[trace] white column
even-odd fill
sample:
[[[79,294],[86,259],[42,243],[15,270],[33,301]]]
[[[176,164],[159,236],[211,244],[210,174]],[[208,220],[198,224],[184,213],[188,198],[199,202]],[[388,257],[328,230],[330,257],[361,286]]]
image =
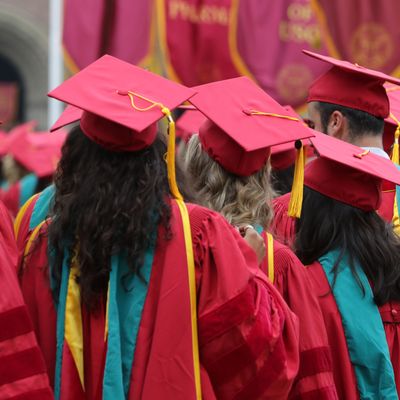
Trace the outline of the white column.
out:
[[[62,83],[64,75],[64,67],[62,42],[63,20],[63,0],[49,0],[49,30],[48,67],[48,89],[49,91],[53,89],[57,86]],[[63,105],[60,101],[49,98],[48,101],[48,128],[53,124],[63,111]]]

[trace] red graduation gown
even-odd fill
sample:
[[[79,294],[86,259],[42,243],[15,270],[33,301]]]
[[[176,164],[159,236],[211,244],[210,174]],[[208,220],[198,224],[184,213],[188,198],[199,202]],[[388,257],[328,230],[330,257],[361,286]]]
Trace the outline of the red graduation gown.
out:
[[[6,207],[12,216],[15,217],[17,214],[20,207],[20,182],[18,181],[9,187],[8,189],[1,192],[1,197],[0,197]]]
[[[37,400],[53,399],[43,358],[37,344],[30,319],[19,287],[16,272],[17,254],[11,218],[4,206],[0,201],[0,336],[0,399]]]
[[[289,248],[275,240],[273,244],[274,264],[274,284],[290,308],[299,317],[300,337],[300,361],[299,372],[288,399],[338,399],[334,382],[332,360],[323,318],[317,297],[313,292],[307,274],[306,268]],[[268,275],[268,246],[267,254],[261,265],[261,269]],[[266,236],[264,231],[263,236]]]
[[[314,292],[317,294],[323,315],[329,342],[332,351],[334,371],[334,377],[338,394],[340,399],[355,400],[359,398],[354,370],[350,360],[347,345],[339,311],[337,307],[336,302],[323,269],[319,262],[316,262],[306,268]],[[400,395],[400,303],[391,303],[383,306],[379,309],[383,322],[394,371],[398,394]]]
[[[201,366],[203,399],[283,399],[287,397],[298,369],[298,333],[297,320],[278,293],[259,270],[254,253],[236,231],[220,215],[198,206],[188,205],[192,232],[197,285],[199,346]],[[149,286],[138,334],[131,379],[129,398],[133,400],[159,398],[154,393],[163,389],[157,382],[163,372],[157,365],[157,346],[161,346],[163,352],[173,352],[178,348],[173,340],[167,340],[160,330],[155,329],[159,300],[163,298],[162,287],[164,266],[174,261],[169,253],[170,242],[165,241],[165,236],[159,233]],[[54,378],[56,317],[49,287],[48,270],[42,266],[47,264],[47,251],[46,224],[31,254],[25,260],[22,277],[22,287],[47,364],[50,377]],[[104,329],[104,309],[96,315],[89,314],[83,309],[84,354],[86,399],[101,399],[101,384],[105,358]],[[187,371],[183,364],[181,375],[171,377],[161,398],[168,399],[188,399],[181,381]],[[172,232],[177,228],[176,207],[174,204],[171,222]],[[182,327],[189,322],[182,317]],[[73,382],[74,377],[69,377],[69,382]]]

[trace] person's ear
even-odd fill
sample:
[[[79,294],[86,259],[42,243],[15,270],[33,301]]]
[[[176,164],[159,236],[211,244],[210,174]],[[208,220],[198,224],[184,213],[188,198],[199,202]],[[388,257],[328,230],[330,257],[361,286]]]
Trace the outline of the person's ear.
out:
[[[346,117],[339,111],[335,110],[331,115],[328,123],[327,130],[328,135],[344,141],[348,141],[349,132],[348,131],[348,125]]]

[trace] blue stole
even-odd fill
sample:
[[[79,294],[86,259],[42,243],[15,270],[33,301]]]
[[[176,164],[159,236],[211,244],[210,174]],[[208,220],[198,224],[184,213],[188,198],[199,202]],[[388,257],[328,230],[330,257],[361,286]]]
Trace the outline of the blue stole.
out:
[[[53,201],[55,193],[55,187],[52,183],[39,194],[33,209],[30,219],[29,229],[31,230],[35,229],[38,225],[48,217],[49,211]]]
[[[19,182],[20,187],[19,202],[19,208],[20,208],[32,197],[35,192],[38,182],[38,178],[35,174],[31,173],[22,178]]]
[[[335,284],[333,287],[334,274],[332,269],[339,255],[339,251],[331,251],[319,259],[333,292],[341,317],[351,362],[354,368],[359,392],[361,400],[388,399],[393,400],[398,398],[393,369],[384,329],[378,308],[374,302],[372,290],[368,280],[361,266],[356,263],[355,268],[364,289],[365,295],[352,273],[346,255],[338,265],[338,272]]]

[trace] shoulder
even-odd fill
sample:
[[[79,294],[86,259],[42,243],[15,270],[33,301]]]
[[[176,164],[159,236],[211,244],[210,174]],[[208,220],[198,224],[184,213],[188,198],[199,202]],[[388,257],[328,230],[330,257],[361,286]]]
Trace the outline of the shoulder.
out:
[[[295,254],[289,247],[274,239],[274,258],[277,272],[281,272],[286,271],[293,268],[299,268],[304,269],[304,266]]]
[[[273,201],[274,210],[275,209],[283,209],[287,208],[290,201],[290,193],[287,193],[283,195],[275,198]]]
[[[25,241],[30,229],[29,228],[31,216],[34,209],[37,201],[39,197],[39,194],[36,194],[30,198],[22,207],[18,213],[14,222],[14,229],[16,241],[19,249],[24,245]]]
[[[200,234],[205,230],[214,229],[219,229],[226,230],[230,231],[234,229],[226,220],[222,215],[205,207],[197,205],[190,203],[186,204],[188,210],[191,226],[192,237],[196,237]]]

